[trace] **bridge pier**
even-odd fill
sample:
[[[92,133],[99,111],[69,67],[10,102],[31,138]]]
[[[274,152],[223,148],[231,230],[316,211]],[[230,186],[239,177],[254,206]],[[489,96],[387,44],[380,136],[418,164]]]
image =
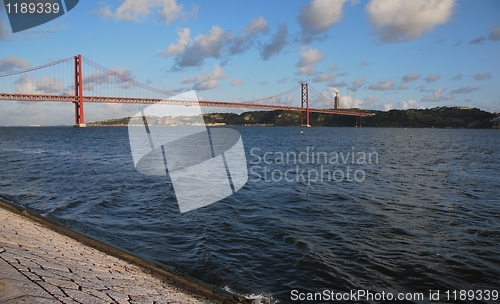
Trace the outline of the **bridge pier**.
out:
[[[361,116],[356,116],[356,127],[362,127],[362,121],[363,117]]]
[[[301,86],[301,126],[310,127],[311,127],[310,122],[309,99],[308,101],[308,83],[302,83]]]
[[[80,55],[74,57],[75,63],[75,102],[75,123],[74,128],[85,128],[86,126],[84,118],[83,90],[82,75],[82,59]]]

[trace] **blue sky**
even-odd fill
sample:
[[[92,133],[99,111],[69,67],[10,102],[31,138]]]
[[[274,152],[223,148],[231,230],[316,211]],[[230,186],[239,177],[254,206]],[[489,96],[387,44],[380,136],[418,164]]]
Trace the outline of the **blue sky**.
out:
[[[109,0],[105,1],[82,1],[69,13],[44,25],[22,32],[12,33],[3,5],[0,9],[0,74],[42,64],[80,54],[103,66],[121,71],[138,81],[160,89],[182,92],[194,89],[202,99],[226,101],[247,100],[277,94],[304,82],[331,98],[336,91],[340,92],[342,108],[356,107],[379,110],[435,107],[440,106],[470,106],[489,111],[500,111],[500,1],[472,1],[436,0],[408,1],[386,0],[356,1],[332,0],[298,1],[257,1]],[[12,102],[0,101],[0,125],[47,124],[73,124],[72,104]],[[87,105],[86,120],[95,120],[134,115],[137,107],[127,105]]]

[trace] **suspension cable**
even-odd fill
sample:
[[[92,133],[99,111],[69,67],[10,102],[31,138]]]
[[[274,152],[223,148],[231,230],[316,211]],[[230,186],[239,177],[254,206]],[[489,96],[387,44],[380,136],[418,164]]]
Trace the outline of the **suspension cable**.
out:
[[[38,70],[52,66],[65,62],[66,62],[73,59],[73,57],[69,57],[71,58],[62,59],[54,62],[39,66],[16,71],[12,72],[10,72],[0,75],[0,77],[12,76],[15,75],[29,72],[33,71]]]
[[[93,61],[87,58],[82,56],[82,58],[84,58],[87,63],[95,68],[100,70],[105,73],[112,76],[136,86],[141,87],[147,90],[165,95],[171,96],[176,95],[173,93],[168,91],[156,89],[156,88],[148,86],[132,79],[128,77],[119,74],[119,73],[112,71]]]

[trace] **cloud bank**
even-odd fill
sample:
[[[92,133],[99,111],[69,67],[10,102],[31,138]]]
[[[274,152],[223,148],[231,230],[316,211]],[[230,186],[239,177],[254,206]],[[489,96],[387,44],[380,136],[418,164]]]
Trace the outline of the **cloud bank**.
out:
[[[455,4],[455,0],[413,0],[409,1],[391,0],[372,0],[365,6],[368,13],[369,20],[375,27],[375,32],[380,43],[396,43],[416,40],[426,33],[430,32],[437,26],[447,23],[451,18]]]

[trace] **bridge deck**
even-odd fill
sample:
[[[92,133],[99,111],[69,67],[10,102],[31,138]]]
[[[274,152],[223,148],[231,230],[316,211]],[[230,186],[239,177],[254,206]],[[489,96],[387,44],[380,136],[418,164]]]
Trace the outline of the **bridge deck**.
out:
[[[195,105],[211,107],[218,107],[250,109],[279,110],[302,111],[306,111],[306,109],[300,107],[281,105],[271,105],[256,103],[222,102],[202,100],[198,101],[188,100],[178,100],[155,98],[136,98],[114,97],[88,96],[83,96],[83,103],[113,103],[136,104],[154,104],[177,105]],[[67,95],[46,95],[24,94],[14,94],[0,93],[0,100],[21,101],[33,101],[56,102],[71,102],[73,103],[78,101],[78,97]],[[362,117],[366,117],[370,115],[369,113],[349,110],[313,108],[308,108],[309,112],[342,115]]]

